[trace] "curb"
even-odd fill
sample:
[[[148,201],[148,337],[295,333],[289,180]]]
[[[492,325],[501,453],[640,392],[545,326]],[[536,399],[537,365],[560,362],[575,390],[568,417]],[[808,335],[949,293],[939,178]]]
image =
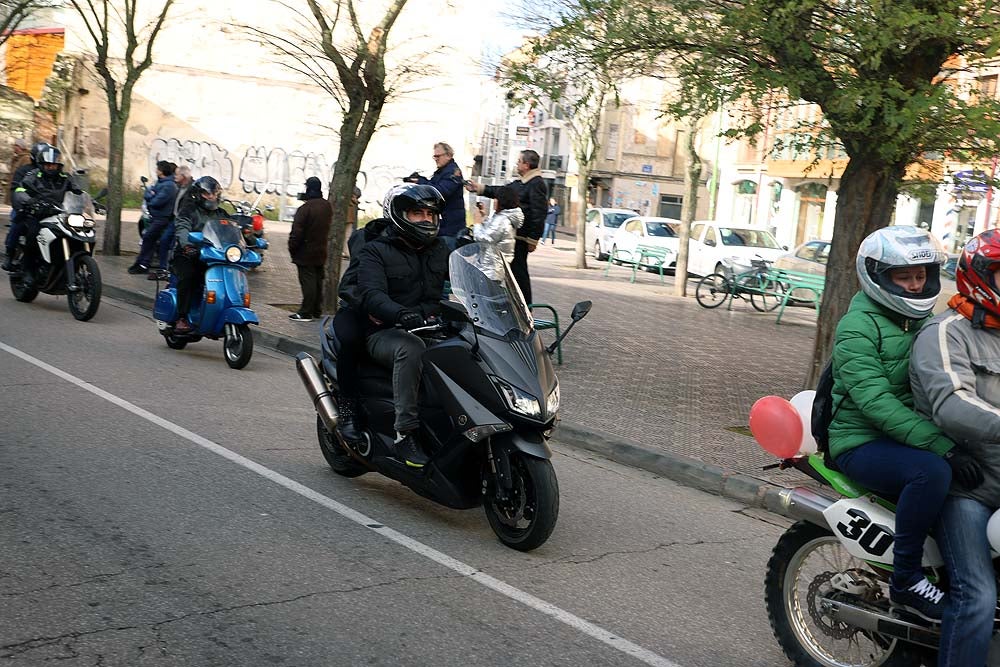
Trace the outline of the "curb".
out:
[[[644,470],[692,488],[728,498],[747,505],[787,516],[779,495],[784,488],[704,462],[694,458],[649,448],[636,441],[596,429],[583,427],[571,422],[559,421],[554,432],[553,439],[562,444],[594,453],[620,464]],[[254,331],[255,344],[293,357],[300,351],[319,356],[322,348],[318,345],[257,327]],[[152,308],[154,299],[144,294],[105,283],[103,287],[104,294],[133,305],[148,309]]]

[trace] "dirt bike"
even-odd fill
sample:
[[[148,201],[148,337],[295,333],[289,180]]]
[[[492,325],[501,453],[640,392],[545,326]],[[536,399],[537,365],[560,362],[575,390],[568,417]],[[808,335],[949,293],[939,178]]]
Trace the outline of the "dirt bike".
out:
[[[826,466],[822,454],[784,459],[779,467],[797,469],[823,485],[819,492],[801,487],[780,491],[780,512],[798,520],[778,540],[767,565],[765,581],[766,606],[771,627],[786,656],[798,667],[911,667],[936,665],[936,650],[940,637],[940,626],[890,608],[888,589],[892,565],[895,518],[893,503],[864,489],[845,475]],[[947,581],[942,559],[934,539],[926,539],[923,560],[925,572],[932,581]],[[1000,657],[995,639],[988,666],[1000,667]]]

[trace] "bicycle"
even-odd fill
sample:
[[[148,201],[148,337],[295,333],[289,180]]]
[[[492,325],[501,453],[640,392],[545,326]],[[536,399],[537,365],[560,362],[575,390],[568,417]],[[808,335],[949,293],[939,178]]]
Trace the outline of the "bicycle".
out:
[[[751,269],[737,274],[734,263],[730,260],[723,260],[723,273],[714,273],[704,277],[697,284],[695,295],[699,305],[709,309],[716,308],[729,300],[732,309],[732,300],[748,298],[752,306],[760,312],[770,312],[777,308],[784,298],[785,286],[769,277],[770,262],[761,259],[751,260]]]

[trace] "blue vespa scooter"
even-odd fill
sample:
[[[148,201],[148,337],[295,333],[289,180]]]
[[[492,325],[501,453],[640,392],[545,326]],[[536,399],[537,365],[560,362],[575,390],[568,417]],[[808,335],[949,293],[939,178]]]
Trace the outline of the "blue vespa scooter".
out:
[[[253,350],[253,337],[248,325],[259,325],[258,317],[250,307],[250,292],[246,274],[248,270],[261,264],[261,254],[256,250],[267,248],[265,239],[256,239],[257,249],[248,248],[238,222],[224,219],[206,222],[202,232],[191,232],[188,236],[190,244],[200,247],[200,260],[207,265],[200,302],[193,303],[188,319],[193,328],[190,332],[177,333],[174,328],[177,318],[177,276],[171,275],[166,288],[158,292],[154,306],[154,319],[169,348],[179,350],[203,338],[224,339],[224,358],[231,369],[242,369],[249,363]]]

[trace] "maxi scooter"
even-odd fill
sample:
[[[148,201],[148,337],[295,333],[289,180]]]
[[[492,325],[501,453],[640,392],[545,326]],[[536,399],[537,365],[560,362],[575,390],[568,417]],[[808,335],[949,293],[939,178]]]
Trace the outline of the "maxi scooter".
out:
[[[335,473],[351,478],[374,470],[405,485],[417,493],[443,505],[460,510],[483,506],[490,526],[503,544],[525,552],[545,543],[557,521],[559,505],[558,485],[547,443],[557,419],[561,394],[550,356],[572,325],[549,348],[543,345],[524,300],[499,253],[486,254],[477,242],[450,253],[450,277],[453,301],[442,301],[442,319],[411,331],[426,341],[419,405],[420,434],[431,461],[421,469],[410,468],[398,458],[394,445],[394,407],[391,371],[365,359],[358,370],[361,392],[359,420],[364,440],[346,443],[336,429],[338,416],[334,397],[339,390],[336,362],[339,345],[329,321],[324,323],[321,366],[307,353],[298,354],[296,366],[317,413],[317,432],[321,451]],[[581,320],[591,308],[586,300],[573,307],[573,323]]]
[[[203,338],[224,339],[224,358],[232,369],[242,369],[249,363],[253,350],[253,337],[248,325],[259,324],[258,317],[250,307],[250,293],[246,271],[261,264],[261,256],[257,250],[267,247],[265,239],[257,239],[257,249],[247,248],[239,223],[224,219],[213,219],[206,222],[203,232],[192,232],[187,235],[190,243],[200,247],[200,260],[208,266],[200,299],[192,305],[188,319],[193,328],[190,332],[182,333],[175,332],[175,324],[179,316],[177,312],[177,276],[171,275],[165,289],[158,291],[154,306],[154,319],[169,348],[179,350]]]

